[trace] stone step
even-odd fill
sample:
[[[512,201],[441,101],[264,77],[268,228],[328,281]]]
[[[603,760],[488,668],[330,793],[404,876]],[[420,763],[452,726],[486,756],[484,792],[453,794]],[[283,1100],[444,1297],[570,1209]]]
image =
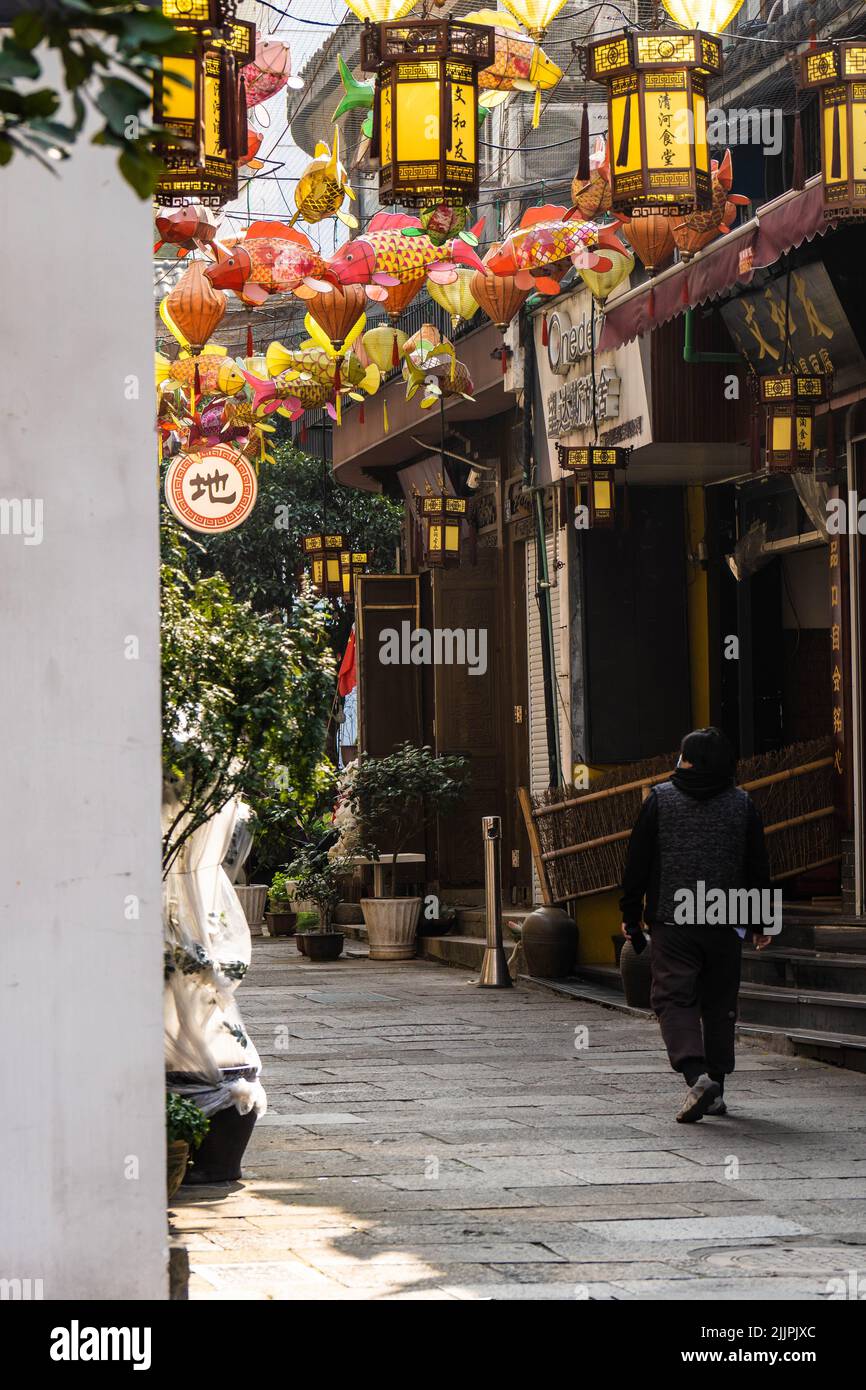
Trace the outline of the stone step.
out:
[[[485,938],[479,936],[451,933],[444,936],[418,937],[418,955],[423,959],[474,971],[480,970],[486,946]],[[518,942],[505,940],[505,950],[511,975],[515,979],[518,969],[522,969],[522,953]]]
[[[759,985],[775,985],[810,990],[826,990],[839,993],[866,995],[866,956],[801,949],[783,949],[771,948],[763,953],[746,948],[743,954],[743,982]]]

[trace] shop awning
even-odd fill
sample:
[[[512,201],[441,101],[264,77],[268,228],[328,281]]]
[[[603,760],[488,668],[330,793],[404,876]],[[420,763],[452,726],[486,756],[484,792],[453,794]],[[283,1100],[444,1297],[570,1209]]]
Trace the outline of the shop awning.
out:
[[[821,176],[814,176],[802,191],[790,191],[762,206],[751,220],[724,236],[686,263],[675,265],[618,298],[608,311],[600,340],[600,350],[615,349],[683,313],[689,307],[695,307],[717,297],[736,286],[749,286],[756,271],[773,265],[782,255],[832,228],[836,224],[825,219]]]

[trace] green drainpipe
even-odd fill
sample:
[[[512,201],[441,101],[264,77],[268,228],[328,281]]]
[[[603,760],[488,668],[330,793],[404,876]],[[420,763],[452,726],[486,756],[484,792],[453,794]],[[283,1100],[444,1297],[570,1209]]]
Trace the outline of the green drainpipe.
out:
[[[742,356],[738,353],[702,351],[695,350],[693,345],[694,335],[694,309],[690,307],[685,310],[685,335],[683,353],[683,358],[686,364],[693,365],[712,363],[742,363]]]

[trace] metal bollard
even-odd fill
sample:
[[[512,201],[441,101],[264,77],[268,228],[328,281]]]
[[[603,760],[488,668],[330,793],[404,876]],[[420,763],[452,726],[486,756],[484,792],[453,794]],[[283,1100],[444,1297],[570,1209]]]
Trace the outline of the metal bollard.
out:
[[[501,900],[501,818],[497,816],[482,817],[482,831],[484,840],[485,862],[486,946],[478,986],[480,988],[510,988],[513,984],[509,972],[502,941]]]

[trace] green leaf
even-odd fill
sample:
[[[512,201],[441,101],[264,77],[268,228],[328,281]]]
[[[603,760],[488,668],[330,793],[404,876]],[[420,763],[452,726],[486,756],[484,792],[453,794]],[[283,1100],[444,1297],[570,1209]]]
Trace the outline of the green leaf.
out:
[[[36,79],[40,76],[41,68],[38,62],[29,52],[19,47],[7,38],[0,50],[0,80],[6,80],[16,78]]]
[[[125,180],[134,190],[141,199],[148,198],[153,193],[163,167],[161,159],[132,145],[122,153],[118,160],[119,169]]]
[[[30,51],[40,42],[45,33],[45,26],[43,18],[39,15],[34,13],[27,13],[16,16],[13,21],[12,28],[16,44],[23,49]]]
[[[8,164],[13,157],[14,149],[12,142],[5,135],[0,135],[0,166]]]
[[[123,135],[129,117],[137,114],[150,100],[150,93],[120,78],[108,78],[103,83],[102,88],[95,99],[95,104],[106,118],[110,129],[116,134]]]

